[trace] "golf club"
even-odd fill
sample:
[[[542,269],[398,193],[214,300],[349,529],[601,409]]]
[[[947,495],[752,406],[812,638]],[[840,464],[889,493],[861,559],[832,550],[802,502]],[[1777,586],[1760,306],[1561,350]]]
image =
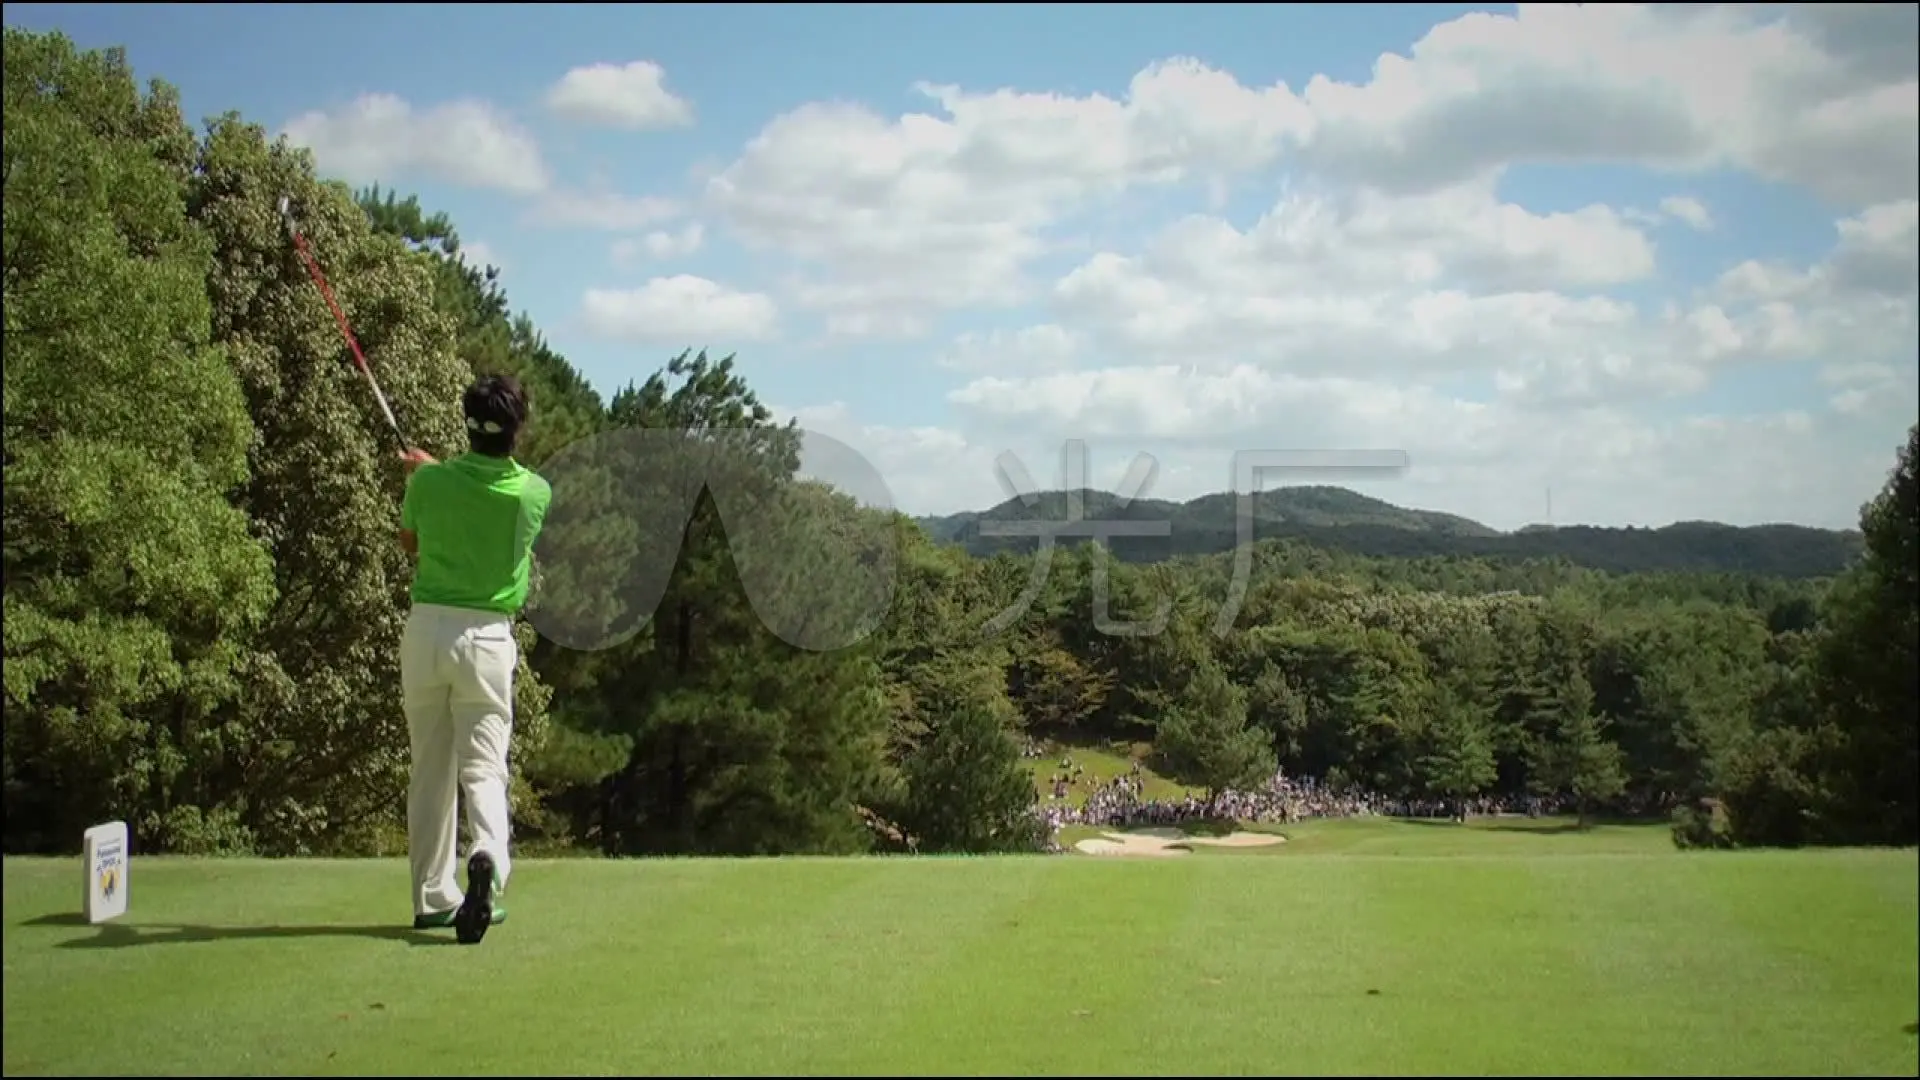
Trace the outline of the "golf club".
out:
[[[333,315],[341,333],[351,351],[355,363],[370,387],[383,415],[401,450],[408,450],[408,444],[353,332],[342,308],[335,297],[306,239],[300,231],[291,213],[289,197],[284,195],[278,201],[278,210],[291,239],[311,278]]]

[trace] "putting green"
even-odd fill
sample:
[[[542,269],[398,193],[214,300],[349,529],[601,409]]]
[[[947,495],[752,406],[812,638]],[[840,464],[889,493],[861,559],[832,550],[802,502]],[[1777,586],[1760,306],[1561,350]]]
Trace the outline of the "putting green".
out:
[[[5,862],[6,1074],[722,1074],[1724,1074],[1915,1075],[1920,862],[1913,851],[1681,855],[1649,844],[1630,854],[1579,833],[1527,835],[1527,854],[1498,832],[1371,822],[1321,825],[1317,836],[1374,837],[1405,854],[1330,853],[1326,842],[1180,859],[1049,858],[600,861],[521,861],[511,895],[515,918],[474,949],[404,928],[406,868],[399,862],[135,860],[128,920],[105,929],[76,925],[78,860]],[[1451,854],[1420,856],[1429,834]]]

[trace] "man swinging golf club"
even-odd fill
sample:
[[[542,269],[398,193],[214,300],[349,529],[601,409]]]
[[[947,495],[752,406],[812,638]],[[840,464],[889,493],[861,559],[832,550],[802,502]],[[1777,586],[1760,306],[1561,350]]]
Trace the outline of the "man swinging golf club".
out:
[[[470,451],[441,463],[417,448],[401,453],[409,474],[402,510],[401,546],[416,560],[410,611],[401,646],[401,682],[411,750],[408,833],[416,930],[452,926],[461,944],[476,944],[507,915],[501,899],[509,874],[508,752],[513,718],[513,688],[518,649],[511,633],[513,617],[527,599],[532,548],[549,508],[549,483],[511,457],[529,407],[519,383],[511,377],[485,377],[466,389],[462,403]],[[464,794],[472,844],[464,895],[457,884],[457,795]]]

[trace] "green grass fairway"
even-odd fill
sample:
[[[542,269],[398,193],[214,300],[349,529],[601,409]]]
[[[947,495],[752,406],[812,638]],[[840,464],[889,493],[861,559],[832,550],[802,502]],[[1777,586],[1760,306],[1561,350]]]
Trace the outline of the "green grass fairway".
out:
[[[405,929],[406,870],[401,862],[135,860],[128,920],[105,930],[78,925],[79,861],[8,860],[4,866],[5,1073],[28,1074],[983,1074],[1582,1074],[1915,1075],[1920,861],[1913,851],[1676,854],[1656,829],[1567,832],[1342,821],[1308,826],[1275,854],[1205,853],[1175,860],[1084,857],[521,862],[512,891],[513,919],[475,949]]]

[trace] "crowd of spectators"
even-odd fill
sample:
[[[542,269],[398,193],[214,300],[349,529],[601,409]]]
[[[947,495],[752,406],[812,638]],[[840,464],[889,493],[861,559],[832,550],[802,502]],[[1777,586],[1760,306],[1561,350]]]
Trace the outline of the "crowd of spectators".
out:
[[[1155,798],[1146,796],[1146,776],[1137,761],[1128,772],[1102,780],[1092,776],[1067,753],[1046,777],[1038,811],[1053,831],[1071,823],[1113,828],[1164,826],[1199,818],[1230,819],[1245,822],[1285,824],[1301,820],[1374,816],[1449,819],[1501,814],[1550,815],[1569,810],[1565,800],[1538,796],[1513,797],[1479,796],[1463,800],[1394,798],[1346,787],[1335,790],[1308,777],[1291,777],[1280,771],[1256,789],[1220,791],[1211,802],[1195,794]],[[1039,756],[1039,747],[1029,747],[1029,756]]]

